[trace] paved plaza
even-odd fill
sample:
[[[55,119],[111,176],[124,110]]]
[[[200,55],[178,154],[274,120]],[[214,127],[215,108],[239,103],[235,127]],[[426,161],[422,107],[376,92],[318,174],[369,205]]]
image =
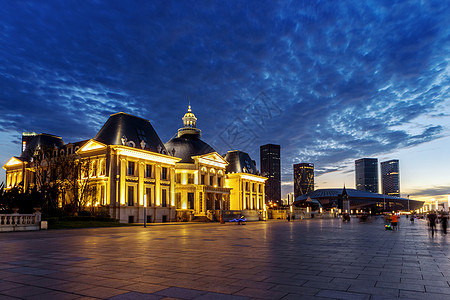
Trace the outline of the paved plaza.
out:
[[[439,299],[450,299],[450,237],[439,232],[432,238],[423,219],[413,223],[402,217],[399,231],[385,231],[382,218],[362,223],[356,219],[344,224],[340,219],[326,220],[314,219],[291,222],[283,221],[257,222],[243,226],[214,224],[153,225],[146,227],[128,227],[0,233],[0,299],[216,299]]]

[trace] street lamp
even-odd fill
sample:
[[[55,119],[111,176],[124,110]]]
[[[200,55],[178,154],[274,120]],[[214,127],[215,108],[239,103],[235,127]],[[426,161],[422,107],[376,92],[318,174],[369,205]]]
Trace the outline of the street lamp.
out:
[[[144,227],[147,227],[147,209],[146,211],[147,205],[147,196],[145,193],[144,198]]]

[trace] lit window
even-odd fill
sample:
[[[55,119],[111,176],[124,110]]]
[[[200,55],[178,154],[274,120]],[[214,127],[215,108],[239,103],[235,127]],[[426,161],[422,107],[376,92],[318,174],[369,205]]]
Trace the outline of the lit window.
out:
[[[146,167],[146,176],[147,178],[151,178],[152,176],[152,165],[147,164]]]
[[[161,172],[161,179],[163,180],[167,180],[168,176],[168,171],[166,167],[162,167]]]
[[[133,186],[129,186],[128,189],[128,206],[134,206],[134,188]]]
[[[161,206],[163,207],[167,207],[167,191],[166,189],[162,189],[161,194]]]
[[[135,164],[134,162],[130,162],[129,160],[128,165],[128,170],[127,174],[130,175],[134,175],[135,168]]]
[[[194,184],[194,174],[188,174],[188,184]]]

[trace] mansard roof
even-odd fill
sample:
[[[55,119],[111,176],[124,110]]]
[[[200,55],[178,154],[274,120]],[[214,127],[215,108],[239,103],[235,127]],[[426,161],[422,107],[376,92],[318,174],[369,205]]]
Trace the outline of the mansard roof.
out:
[[[226,159],[229,163],[226,169],[228,173],[247,173],[256,175],[260,174],[256,167],[256,163],[250,158],[249,154],[238,150],[228,151],[228,152],[225,156],[225,161]]]
[[[121,112],[114,114],[112,114],[94,138],[96,140],[107,145],[124,145],[133,147],[143,149],[158,153],[167,154],[166,148],[159,137],[151,124],[148,120]]]
[[[33,136],[32,138],[27,144],[25,149],[20,156],[20,158],[27,159],[31,158],[36,150],[38,149],[42,149],[46,147],[55,147],[60,148],[64,146],[65,145],[61,137],[56,136],[49,134],[43,133]]]

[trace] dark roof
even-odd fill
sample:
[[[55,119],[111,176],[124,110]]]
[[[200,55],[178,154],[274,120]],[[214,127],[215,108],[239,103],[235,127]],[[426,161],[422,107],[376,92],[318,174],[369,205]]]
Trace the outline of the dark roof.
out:
[[[214,152],[216,152],[212,147],[200,139],[198,134],[184,134],[180,137],[176,137],[167,142],[165,146],[169,154],[182,159],[179,163],[194,163],[193,156],[197,156]]]
[[[156,132],[148,120],[121,112],[109,116],[109,118],[94,138],[96,140],[107,145],[123,145],[122,138],[125,137],[127,146],[133,146],[137,148],[141,148],[140,144],[143,139],[146,142],[145,149],[151,151],[159,153],[167,153],[164,146]]]
[[[294,201],[299,201],[307,199],[309,197],[312,199],[336,198],[343,193],[344,190],[341,187],[336,189],[319,189],[309,193],[302,195],[298,196]],[[362,199],[371,199],[400,200],[407,200],[409,199],[387,195],[358,190],[354,189],[350,189],[346,188],[345,191],[347,192],[349,199],[355,198]],[[412,201],[418,201],[416,200],[411,200]]]
[[[55,147],[59,148],[65,145],[61,137],[56,136],[49,134],[43,133],[35,135],[31,138],[27,144],[25,149],[20,156],[21,158],[25,159],[29,159],[39,147],[40,148],[42,149],[46,147]]]
[[[260,173],[258,171],[255,163],[250,157],[248,153],[236,150],[228,151],[224,158],[230,163],[225,170],[229,173],[248,173],[256,175]]]

